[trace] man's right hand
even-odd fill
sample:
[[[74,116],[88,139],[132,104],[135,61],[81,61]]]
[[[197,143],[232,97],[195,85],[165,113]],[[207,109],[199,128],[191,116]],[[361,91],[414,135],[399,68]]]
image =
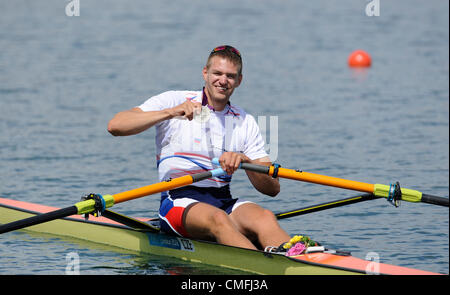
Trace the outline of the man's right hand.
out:
[[[168,110],[173,118],[177,117],[181,117],[185,118],[189,120],[192,120],[195,114],[199,114],[201,112],[202,104],[197,102],[193,102],[189,100],[186,100],[185,102],[179,105]]]
[[[143,112],[139,107],[117,113],[108,123],[108,131],[115,136],[125,136],[137,134],[144,131],[149,128],[162,121],[178,117],[185,119],[192,120],[195,114],[201,112],[201,103],[193,102],[186,100],[185,102],[175,107],[158,111],[153,111]]]

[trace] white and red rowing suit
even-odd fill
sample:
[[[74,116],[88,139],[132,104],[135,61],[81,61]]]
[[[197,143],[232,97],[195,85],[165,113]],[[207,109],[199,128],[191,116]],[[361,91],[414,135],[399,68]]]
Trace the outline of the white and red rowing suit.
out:
[[[230,151],[243,153],[252,160],[267,157],[264,147],[264,142],[255,119],[238,106],[228,103],[223,111],[216,111],[207,104],[207,96],[203,91],[170,91],[151,97],[138,107],[144,111],[158,111],[179,105],[187,100],[202,103],[202,114],[189,121],[181,117],[163,121],[155,125],[156,129],[156,145],[158,170],[160,181],[214,169],[211,163],[212,158],[220,157],[223,152]],[[230,176],[212,178],[195,183],[187,188],[163,193],[161,201],[160,214],[162,230],[171,231],[183,236],[187,235],[182,225],[182,213],[186,207],[194,202],[206,202],[218,207],[223,207],[217,204],[217,199],[221,199],[224,194],[228,204],[222,208],[229,213],[238,205],[243,203],[231,198],[229,191]],[[201,196],[195,196],[192,190],[201,191]],[[182,193],[188,188],[189,192]]]

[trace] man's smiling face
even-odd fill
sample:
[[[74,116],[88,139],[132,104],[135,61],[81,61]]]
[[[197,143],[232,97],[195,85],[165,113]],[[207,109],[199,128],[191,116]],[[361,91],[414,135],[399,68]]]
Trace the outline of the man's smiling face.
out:
[[[211,58],[209,65],[203,68],[203,77],[205,81],[205,90],[208,97],[208,103],[212,105],[215,109],[220,111],[224,108],[233,92],[240,84],[242,80],[242,76],[239,72],[239,66],[227,59],[219,56],[215,56]]]

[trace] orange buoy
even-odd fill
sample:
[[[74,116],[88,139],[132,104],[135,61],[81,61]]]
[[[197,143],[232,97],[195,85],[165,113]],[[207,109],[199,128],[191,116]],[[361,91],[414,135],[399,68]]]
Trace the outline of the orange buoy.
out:
[[[371,59],[370,55],[366,52],[362,50],[355,50],[355,51],[351,53],[348,59],[348,65],[351,67],[370,67],[371,65]]]

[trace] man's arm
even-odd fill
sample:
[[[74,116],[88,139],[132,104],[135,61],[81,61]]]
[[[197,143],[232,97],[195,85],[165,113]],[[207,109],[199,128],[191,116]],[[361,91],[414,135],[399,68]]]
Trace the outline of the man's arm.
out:
[[[164,120],[170,119],[170,114],[168,110],[156,111],[145,112],[140,109],[136,107],[132,109],[123,111],[118,113],[109,121],[108,126],[108,132],[115,136],[125,136],[137,134],[147,129]]]
[[[125,136],[137,134],[144,131],[158,123],[178,116],[182,116],[190,120],[192,120],[194,113],[200,109],[201,109],[201,104],[192,102],[187,100],[187,101],[175,107],[166,109],[159,111],[151,111],[145,112],[137,107],[117,113],[108,123],[108,132],[115,136]]]
[[[239,168],[239,163],[248,163],[260,165],[270,166],[271,164],[269,157],[264,157],[256,160],[252,160],[242,153],[226,152],[219,158],[219,162],[222,168],[230,175]],[[273,197],[277,195],[280,191],[280,186],[278,178],[273,178],[272,176],[252,171],[246,170],[246,173],[254,187],[260,192]]]

